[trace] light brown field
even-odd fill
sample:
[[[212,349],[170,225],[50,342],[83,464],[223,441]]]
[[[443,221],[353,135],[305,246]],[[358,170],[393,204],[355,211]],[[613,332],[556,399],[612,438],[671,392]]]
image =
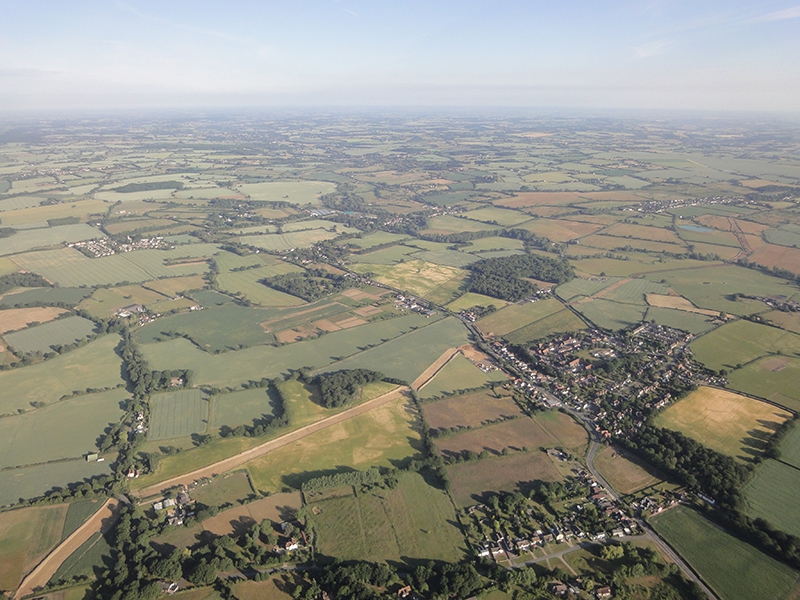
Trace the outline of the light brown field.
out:
[[[312,323],[313,326],[321,330],[329,332],[337,331],[341,329],[341,327],[326,319],[324,319]]]
[[[32,323],[36,322],[41,323],[47,322],[66,312],[66,309],[51,307],[34,307],[30,308],[9,309],[0,311],[0,334],[25,328]]]
[[[701,314],[713,317],[718,317],[720,312],[711,310],[697,308],[687,299],[681,296],[677,295],[646,294],[645,299],[650,306],[674,309]]]
[[[368,305],[355,310],[353,312],[358,315],[363,317],[367,317],[381,312],[385,309],[381,308],[383,307]]]
[[[764,438],[772,434],[777,427],[792,415],[786,411],[766,403],[725,390],[707,387],[700,387],[683,399],[669,407],[656,418],[655,425],[679,431],[713,449],[741,460],[748,461],[761,454],[765,445]]]
[[[317,328],[307,327],[296,327],[298,328],[285,330],[275,333],[276,339],[281,343],[289,343],[302,340],[310,336],[317,334],[318,332]]]
[[[342,292],[341,295],[358,301],[367,299],[374,300],[379,300],[384,295],[391,292],[387,290],[382,290],[378,288],[369,288],[369,291],[357,288],[351,288]]]
[[[753,252],[748,258],[752,262],[769,267],[776,267],[788,270],[796,274],[800,274],[800,249],[770,244],[764,244]]]
[[[343,329],[346,329],[362,325],[367,324],[367,321],[358,317],[351,316],[335,323],[338,326]]]
[[[683,243],[673,231],[653,226],[636,225],[627,223],[617,223],[603,230],[603,234],[606,235],[625,238],[629,236],[633,238],[681,244]]]
[[[219,535],[226,535],[236,532],[238,527],[242,525],[246,527],[255,523],[259,523],[267,519],[279,523],[289,518],[292,511],[299,510],[302,506],[302,498],[299,492],[273,494],[266,498],[221,512],[214,517],[203,522],[203,527],[206,531]]]
[[[616,448],[606,446],[595,457],[594,465],[600,473],[616,491],[622,494],[631,494],[662,481],[653,469],[636,458]]]
[[[506,416],[522,416],[518,407],[511,396],[505,396],[498,398],[487,392],[478,392],[472,394],[453,397],[423,405],[423,412],[431,428],[436,429],[462,426],[467,427],[479,427],[486,421],[493,420]]]
[[[291,314],[291,318],[293,319],[299,316],[311,313],[337,305],[342,306],[340,303],[330,303],[299,311],[293,311]],[[260,323],[260,325],[266,332],[270,332],[273,330],[272,326],[276,324],[280,327],[280,322],[287,318],[284,316],[274,318]]]
[[[739,226],[742,231],[746,234],[759,235],[765,230],[769,228],[769,226],[764,224],[747,221],[740,219],[736,219],[735,221]]]
[[[773,372],[778,372],[784,369],[791,360],[789,357],[773,357],[775,358],[770,358],[762,362],[759,366],[762,369],[767,370]]]
[[[765,319],[782,328],[796,333],[800,333],[800,313],[776,311],[772,311],[761,316]]]
[[[493,364],[494,360],[486,354],[478,349],[473,344],[467,344],[459,347],[458,349],[466,358],[475,363],[489,363]]]
[[[188,290],[202,289],[207,284],[203,277],[199,276],[189,276],[150,281],[142,286],[168,296],[172,297]]]
[[[672,244],[663,242],[650,241],[634,238],[624,238],[607,236],[600,234],[587,236],[581,240],[581,246],[585,245],[607,250],[611,250],[628,246],[637,249],[642,249],[654,252],[680,252],[684,251],[685,245]]]
[[[602,225],[592,223],[551,219],[542,219],[529,221],[518,225],[518,227],[558,242],[564,242],[583,237],[591,234],[601,229]]]
[[[292,576],[291,574],[284,574],[262,581],[244,581],[237,583],[233,586],[233,593],[236,600],[292,600],[292,595],[286,590],[291,590],[295,588],[295,583],[286,584],[284,580],[289,580]],[[185,600],[181,598],[177,600]]]
[[[739,181],[739,185],[752,189],[758,189],[763,187],[772,186],[786,186],[786,184],[760,179],[751,179],[749,180],[745,180]]]

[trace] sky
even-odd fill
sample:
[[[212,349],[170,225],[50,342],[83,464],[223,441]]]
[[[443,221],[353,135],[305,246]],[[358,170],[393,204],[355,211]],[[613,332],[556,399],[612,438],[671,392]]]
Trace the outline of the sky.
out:
[[[800,5],[797,0],[547,0],[282,0],[158,0],[0,0],[0,111],[71,109],[353,106],[584,108],[800,112]]]

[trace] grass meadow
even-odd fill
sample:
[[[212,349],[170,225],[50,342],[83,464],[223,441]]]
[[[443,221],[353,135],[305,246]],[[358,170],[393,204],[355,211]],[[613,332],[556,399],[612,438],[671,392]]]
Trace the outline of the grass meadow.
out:
[[[763,397],[795,411],[800,411],[800,358],[780,357],[768,357],[751,363],[728,374],[730,388],[757,396]]]
[[[317,537],[318,555],[346,560],[393,561],[414,562],[426,560],[457,562],[464,558],[466,550],[453,507],[445,492],[432,487],[418,474],[406,473],[400,475],[400,483],[395,489],[365,494],[353,495],[321,501],[312,505],[319,513],[311,518]]]
[[[594,464],[599,473],[604,477],[615,490],[622,494],[631,494],[658,483],[662,480],[652,468],[634,457],[621,452],[617,449],[606,445],[596,456]]]
[[[559,333],[564,333],[578,331],[586,328],[586,324],[576,315],[570,309],[564,308],[559,311],[514,331],[504,336],[505,339],[514,344],[522,344],[531,342]]]
[[[63,461],[13,469],[0,470],[0,506],[16,503],[22,499],[32,498],[43,494],[54,487],[64,488],[69,484],[82,481],[86,479],[111,473],[111,457],[104,462],[87,462],[81,458],[76,460]]]
[[[761,518],[766,520],[773,526],[780,530],[795,536],[800,536],[800,505],[796,500],[798,491],[800,487],[800,469],[777,460],[767,460],[757,467],[755,475],[746,485],[743,490],[746,506],[746,512],[752,518]]]
[[[106,335],[83,347],[44,362],[8,371],[0,372],[0,414],[16,413],[19,409],[30,410],[30,402],[41,402],[50,403],[66,395],[89,388],[113,387],[123,383],[121,372],[121,359],[114,351],[122,339],[117,335]]]
[[[654,527],[687,561],[723,600],[781,600],[795,597],[798,587],[798,573],[787,566],[767,556],[751,546],[730,535],[707,520],[695,511],[686,507],[678,506],[655,517],[651,521]]]
[[[563,309],[564,305],[553,297],[545,300],[541,300],[508,306],[481,319],[477,325],[484,334],[502,336],[549,316]]]
[[[250,425],[254,420],[273,415],[280,402],[276,391],[271,387],[266,388],[252,388],[245,390],[212,396],[210,403],[210,415],[209,424],[214,427],[225,425],[232,427],[243,424]]]
[[[692,350],[696,358],[713,370],[734,368],[739,364],[745,364],[758,358],[779,352],[789,355],[800,354],[800,335],[772,327],[744,320],[738,320],[724,325],[691,343]]]
[[[483,386],[491,382],[503,382],[508,380],[501,370],[485,373],[461,354],[456,354],[435,376],[432,380],[419,390],[420,396],[424,398],[439,396],[461,390],[467,390]]]
[[[12,347],[17,353],[43,353],[50,352],[53,346],[59,346],[85,340],[96,332],[96,327],[94,322],[79,316],[71,316],[12,333],[6,334],[4,338],[8,345]]]
[[[151,413],[148,440],[161,440],[186,436],[196,433],[204,433],[208,427],[209,409],[209,400],[202,391],[195,389],[185,389],[176,391],[152,395],[150,399]]]

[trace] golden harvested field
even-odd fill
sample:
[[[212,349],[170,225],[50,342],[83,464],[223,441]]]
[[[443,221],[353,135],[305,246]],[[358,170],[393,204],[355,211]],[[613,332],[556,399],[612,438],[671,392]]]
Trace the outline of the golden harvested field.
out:
[[[406,262],[393,265],[363,264],[353,265],[354,270],[364,273],[371,272],[376,274],[376,280],[387,285],[424,297],[430,294],[437,288],[456,278],[463,277],[465,273],[462,269],[435,264],[420,260],[411,260]]]
[[[651,486],[661,481],[654,469],[642,463],[637,459],[615,448],[608,446],[602,449],[596,456],[594,464],[598,471],[609,483],[613,488],[622,494],[630,494]]]
[[[784,246],[779,246],[771,244],[764,244],[753,252],[747,259],[752,262],[769,267],[776,267],[788,270],[796,274],[800,274],[800,249]]]
[[[668,308],[701,314],[713,317],[718,317],[720,312],[711,310],[697,308],[687,299],[681,296],[677,296],[657,294],[646,294],[645,297],[648,304],[655,307]]]
[[[456,427],[460,426],[477,427],[487,420],[495,420],[504,416],[521,416],[519,408],[510,396],[496,397],[489,392],[480,392],[454,397],[423,405],[423,411],[431,429]]]
[[[294,589],[297,584],[292,581],[293,575],[289,574],[285,574],[262,581],[244,581],[237,583],[232,587],[235,600],[292,600],[292,596],[288,591]],[[183,600],[183,598],[176,598],[176,600]]]
[[[226,535],[237,531],[237,527],[248,527],[254,523],[258,523],[267,519],[279,523],[288,517],[290,511],[296,511],[302,507],[302,499],[300,491],[290,493],[278,493],[254,502],[233,508],[219,513],[214,517],[203,522],[204,529],[217,535]]]
[[[668,408],[657,417],[654,423],[658,426],[679,431],[713,449],[743,461],[750,461],[753,457],[761,454],[764,446],[763,439],[774,432],[775,428],[791,416],[789,412],[766,403],[725,390],[707,387],[700,387],[683,399]]]
[[[9,309],[0,311],[0,334],[25,328],[32,323],[42,323],[50,321],[67,311],[66,309],[51,307],[33,307],[29,308]]]

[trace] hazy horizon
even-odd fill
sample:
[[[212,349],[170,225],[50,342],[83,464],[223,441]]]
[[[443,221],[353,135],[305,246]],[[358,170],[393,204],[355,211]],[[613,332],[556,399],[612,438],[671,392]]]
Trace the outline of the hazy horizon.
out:
[[[81,0],[69,3],[46,1],[2,4],[0,14],[6,26],[0,45],[0,109],[4,112],[143,109],[219,109],[375,107],[417,108],[704,111],[784,113],[800,112],[800,5],[777,1],[696,2],[659,0],[643,3],[626,0],[603,4],[481,1],[389,4],[354,0],[310,1],[291,3],[241,1],[232,3]]]

